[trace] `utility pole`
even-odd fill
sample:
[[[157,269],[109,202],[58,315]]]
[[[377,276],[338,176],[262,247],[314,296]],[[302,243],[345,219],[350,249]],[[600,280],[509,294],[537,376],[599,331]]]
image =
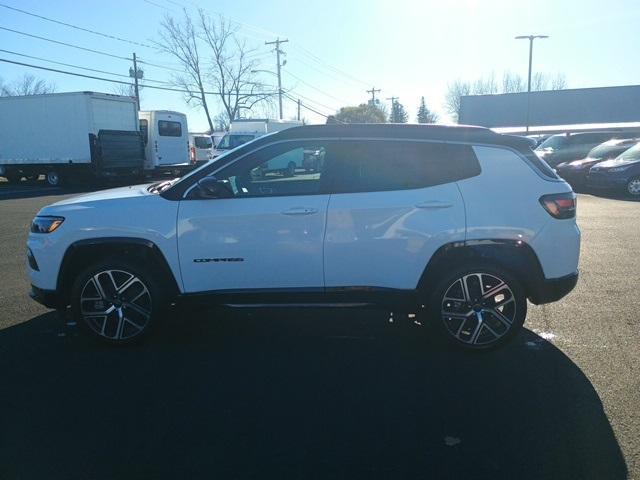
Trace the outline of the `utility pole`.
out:
[[[280,55],[286,53],[280,49],[280,44],[288,42],[288,39],[280,40],[278,37],[276,41],[269,42],[265,42],[265,45],[269,45],[276,44],[275,50],[277,55],[277,70],[278,86],[279,108],[279,117],[281,121],[283,118],[283,108],[282,97],[281,74],[281,67],[286,64],[286,60],[281,65],[280,59]]]
[[[299,98],[297,101],[297,120],[300,121],[301,113],[301,101]]]
[[[139,85],[138,83],[139,79],[143,78],[143,71],[137,68],[137,61],[136,54],[134,51],[133,56],[133,68],[129,68],[129,76],[134,78],[134,88],[136,100],[137,108],[138,112],[140,110],[139,89]]]
[[[376,102],[375,94],[380,92],[382,90],[378,89],[376,89],[373,86],[371,90],[367,90],[366,92],[371,94],[372,95],[371,102],[372,105],[375,106]]]
[[[395,109],[396,101],[400,98],[398,97],[393,97],[393,96],[386,99],[391,101],[391,108],[390,117],[389,121],[393,123],[395,120]]]
[[[516,36],[515,39],[529,39],[529,52],[528,75],[527,104],[526,117],[526,133],[530,132],[529,131],[530,115],[530,103],[531,91],[532,69],[532,63],[533,43],[536,38],[543,39],[549,38],[549,36],[543,35],[529,35],[527,36]]]

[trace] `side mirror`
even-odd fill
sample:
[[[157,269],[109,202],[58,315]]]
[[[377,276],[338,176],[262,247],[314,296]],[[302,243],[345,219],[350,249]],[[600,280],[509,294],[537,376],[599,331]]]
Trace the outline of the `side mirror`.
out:
[[[233,196],[233,192],[229,181],[225,179],[224,180],[220,180],[212,176],[207,176],[198,181],[198,188],[201,198],[228,198]]]

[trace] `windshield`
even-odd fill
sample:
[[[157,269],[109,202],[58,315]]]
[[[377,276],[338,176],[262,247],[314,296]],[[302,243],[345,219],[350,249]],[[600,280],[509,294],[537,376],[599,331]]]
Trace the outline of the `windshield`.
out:
[[[218,150],[229,150],[237,147],[254,139],[254,135],[243,135],[227,134],[222,138],[217,147]]]
[[[592,149],[588,154],[588,158],[595,159],[601,159],[612,158],[618,155],[626,150],[631,144],[627,143],[613,142],[615,143],[606,142]]]
[[[616,158],[616,160],[624,162],[632,162],[640,160],[640,142],[627,150]]]
[[[535,149],[538,150],[542,150],[547,148],[556,149],[561,147],[567,144],[568,142],[566,135],[553,135],[546,140]]]

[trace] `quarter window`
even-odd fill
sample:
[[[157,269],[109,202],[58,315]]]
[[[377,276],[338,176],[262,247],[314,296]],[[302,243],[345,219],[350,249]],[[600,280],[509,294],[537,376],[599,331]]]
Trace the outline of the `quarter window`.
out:
[[[181,137],[182,133],[181,123],[173,121],[159,120],[158,123],[158,132],[160,136]]]

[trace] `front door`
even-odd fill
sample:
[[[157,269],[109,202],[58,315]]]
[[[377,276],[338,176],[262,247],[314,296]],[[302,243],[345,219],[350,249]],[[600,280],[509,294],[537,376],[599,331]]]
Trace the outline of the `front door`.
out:
[[[196,188],[189,198],[181,201],[178,217],[178,248],[184,289],[187,293],[228,290],[283,289],[320,289],[324,287],[323,263],[323,244],[329,195],[323,192],[322,169],[311,172],[297,170],[291,175],[267,170],[263,167],[270,161],[304,155],[304,150],[311,147],[304,142],[285,142],[263,148],[242,158],[215,174],[216,178],[229,180],[230,191],[227,198],[201,199]],[[323,146],[312,145],[319,150]]]

